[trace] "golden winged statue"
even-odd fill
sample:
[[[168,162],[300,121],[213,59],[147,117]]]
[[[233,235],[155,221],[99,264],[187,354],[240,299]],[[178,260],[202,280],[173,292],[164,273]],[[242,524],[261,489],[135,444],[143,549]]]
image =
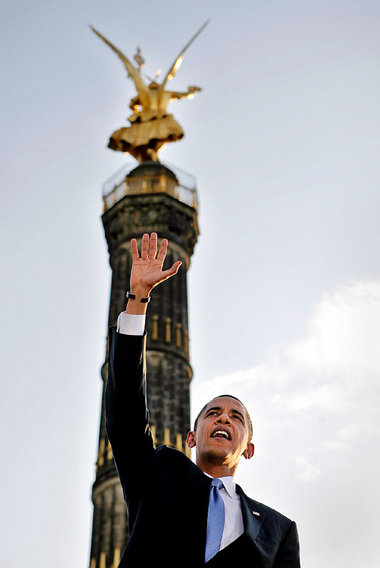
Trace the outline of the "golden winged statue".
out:
[[[114,45],[91,25],[93,32],[107,44],[119,57],[123,63],[128,75],[133,81],[136,87],[137,95],[131,99],[129,107],[133,112],[128,118],[131,125],[116,130],[110,137],[108,147],[114,150],[128,153],[135,157],[138,162],[151,161],[158,161],[158,152],[165,143],[177,141],[183,137],[184,133],[181,127],[171,114],[166,111],[170,101],[185,98],[191,98],[202,89],[195,86],[189,86],[186,92],[171,91],[165,89],[167,82],[173,79],[181,64],[184,53],[209,22],[207,20],[185,46],[173,63],[161,82],[156,78],[146,83],[143,78],[141,68],[145,62],[138,47],[135,57],[138,67],[132,64],[130,60]]]

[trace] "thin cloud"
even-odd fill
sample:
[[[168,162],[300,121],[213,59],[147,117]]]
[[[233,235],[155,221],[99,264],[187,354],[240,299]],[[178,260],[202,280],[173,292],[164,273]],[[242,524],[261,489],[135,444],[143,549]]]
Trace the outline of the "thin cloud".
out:
[[[380,281],[371,280],[347,283],[324,295],[311,314],[307,335],[274,355],[272,361],[265,361],[253,368],[215,377],[195,386],[193,393],[198,403],[206,401],[222,392],[230,392],[240,397],[252,413],[256,433],[265,456],[268,447],[276,447],[276,453],[290,443],[297,451],[297,456],[293,460],[293,475],[301,482],[313,482],[330,466],[331,454],[347,452],[358,443],[371,445],[371,441],[379,432],[380,391],[378,387],[380,376],[379,350],[374,339],[380,336]],[[312,453],[309,447],[312,439]]]

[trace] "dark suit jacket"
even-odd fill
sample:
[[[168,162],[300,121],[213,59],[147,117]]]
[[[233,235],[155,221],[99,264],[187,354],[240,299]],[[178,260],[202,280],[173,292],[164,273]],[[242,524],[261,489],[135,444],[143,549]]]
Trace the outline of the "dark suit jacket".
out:
[[[188,458],[181,452],[163,445],[154,449],[149,427],[149,419],[146,400],[145,359],[145,337],[121,335],[111,328],[109,372],[106,394],[106,427],[128,509],[131,534],[119,566],[123,568],[142,568],[162,565],[166,568],[197,568],[205,565],[204,559],[208,503],[211,480]],[[242,537],[217,554],[207,565],[218,567],[230,566],[231,560],[244,562],[244,566],[259,568],[299,568],[299,550],[296,524],[272,509],[251,499],[238,487],[241,503],[245,531]]]

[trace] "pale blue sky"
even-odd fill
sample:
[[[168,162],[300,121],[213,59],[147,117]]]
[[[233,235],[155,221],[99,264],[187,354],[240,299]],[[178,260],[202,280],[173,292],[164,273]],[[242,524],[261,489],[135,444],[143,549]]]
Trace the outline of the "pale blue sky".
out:
[[[379,203],[380,95],[380,5],[374,1],[268,2],[258,1],[162,1],[65,1],[36,1],[3,4],[1,21],[2,115],[0,238],[2,261],[1,374],[3,382],[1,425],[3,451],[0,525],[2,562],[15,568],[84,567],[88,564],[92,516],[91,485],[94,480],[101,389],[100,370],[104,357],[110,274],[101,221],[103,184],[125,161],[125,157],[106,148],[109,135],[124,124],[133,88],[116,56],[88,29],[92,23],[130,57],[141,46],[149,74],[166,67],[207,17],[213,21],[188,51],[173,86],[181,90],[194,83],[204,89],[194,100],[175,103],[170,107],[187,134],[183,141],[167,146],[160,157],[195,175],[198,179],[200,236],[189,273],[189,300],[193,372],[192,405],[193,414],[208,397],[225,390],[242,395],[253,415],[257,450],[254,460],[243,464],[237,478],[250,496],[284,512],[298,522],[305,568],[376,567],[378,563],[379,452],[378,448],[380,360],[377,339],[380,328]]]

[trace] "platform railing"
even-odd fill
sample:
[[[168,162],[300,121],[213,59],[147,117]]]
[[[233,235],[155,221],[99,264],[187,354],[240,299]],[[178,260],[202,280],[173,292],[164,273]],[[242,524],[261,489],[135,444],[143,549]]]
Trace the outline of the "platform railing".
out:
[[[165,193],[195,209],[198,208],[196,181],[193,176],[171,165],[163,164],[176,175],[172,177],[162,173],[148,176],[142,175],[135,175],[128,177],[128,175],[136,166],[136,164],[127,164],[117,172],[108,180],[103,184],[103,190],[104,212],[112,207],[126,195]]]

